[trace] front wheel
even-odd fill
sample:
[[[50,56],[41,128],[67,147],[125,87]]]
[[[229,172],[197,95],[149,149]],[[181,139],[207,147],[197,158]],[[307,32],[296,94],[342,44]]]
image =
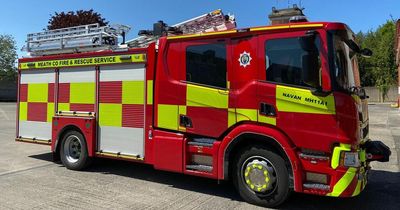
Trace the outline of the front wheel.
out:
[[[91,159],[88,155],[87,147],[86,142],[83,136],[80,132],[75,131],[71,131],[67,132],[63,137],[61,142],[60,155],[61,160],[65,167],[72,170],[81,170],[85,168],[90,164],[91,160]]]
[[[235,161],[236,165],[233,172],[233,181],[236,188],[243,199],[250,203],[266,207],[274,207],[279,205],[287,199],[290,191],[289,186],[289,177],[288,170],[286,167],[284,159],[272,151],[263,148],[255,147],[251,147],[244,150],[237,156]]]

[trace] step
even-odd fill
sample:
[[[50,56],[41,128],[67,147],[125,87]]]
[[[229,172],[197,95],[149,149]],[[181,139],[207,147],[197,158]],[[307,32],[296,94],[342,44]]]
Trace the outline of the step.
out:
[[[212,166],[202,165],[186,165],[186,169],[189,170],[193,170],[198,171],[207,172],[211,173],[213,169],[213,167]]]
[[[188,142],[189,145],[200,146],[212,147],[214,142],[216,141],[215,139],[205,138],[193,138],[192,140]]]

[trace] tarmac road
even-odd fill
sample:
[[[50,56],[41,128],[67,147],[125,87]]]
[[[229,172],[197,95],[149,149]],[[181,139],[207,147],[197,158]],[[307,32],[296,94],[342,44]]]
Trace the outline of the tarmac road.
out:
[[[68,170],[60,164],[52,162],[52,157],[49,146],[20,143],[14,141],[15,131],[15,113],[16,105],[12,103],[0,103],[0,209],[119,209],[258,209],[259,207],[244,203],[229,182],[223,182],[219,184],[213,180],[154,170],[151,166],[132,163],[128,162],[98,159],[88,171],[79,172]],[[398,157],[400,145],[400,111],[392,108],[388,104],[370,105],[370,135],[372,139],[379,139],[385,142],[392,150],[391,160],[387,163],[374,163],[367,188],[358,197],[344,199],[307,195],[294,193],[280,209],[400,209],[400,166]]]

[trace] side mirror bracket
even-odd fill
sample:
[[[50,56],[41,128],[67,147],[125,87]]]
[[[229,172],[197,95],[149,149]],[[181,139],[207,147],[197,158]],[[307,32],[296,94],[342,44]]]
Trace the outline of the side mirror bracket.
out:
[[[311,91],[312,94],[316,96],[325,97],[331,94],[331,91],[324,91],[320,85],[319,87],[313,88]]]

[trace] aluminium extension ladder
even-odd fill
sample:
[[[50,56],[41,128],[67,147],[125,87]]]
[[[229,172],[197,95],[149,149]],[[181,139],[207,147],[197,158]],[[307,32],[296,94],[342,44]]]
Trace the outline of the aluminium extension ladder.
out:
[[[122,25],[116,25],[116,27],[105,26],[101,26],[97,23],[95,24],[83,25],[79,26],[45,31],[37,33],[28,34],[26,44],[23,49],[28,52],[30,56],[39,56],[59,54],[82,52],[86,52],[104,50],[118,48],[118,37],[130,30],[130,27]]]
[[[211,32],[227,30],[236,29],[236,23],[235,19],[233,15],[225,15],[221,12],[223,11],[219,9],[209,13],[196,17],[174,25],[172,27],[180,31],[180,34],[197,34],[207,32]],[[155,36],[151,34],[145,34],[147,35],[142,35],[138,37],[131,40],[127,41],[128,47],[140,48],[147,47],[151,43],[156,41],[159,36]],[[175,35],[173,34],[167,34],[170,35]]]

